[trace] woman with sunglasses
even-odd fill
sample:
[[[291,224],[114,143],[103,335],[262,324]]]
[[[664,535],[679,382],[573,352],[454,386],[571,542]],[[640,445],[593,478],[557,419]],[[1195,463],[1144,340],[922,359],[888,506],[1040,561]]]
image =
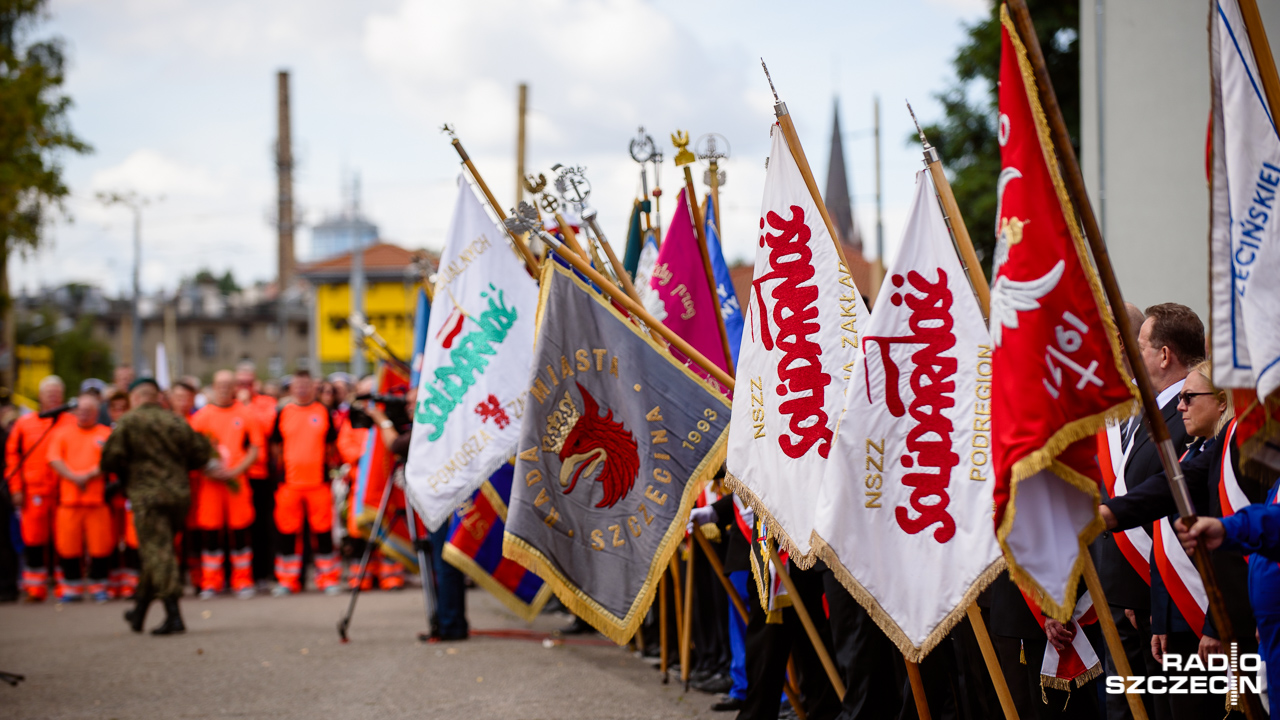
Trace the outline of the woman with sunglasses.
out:
[[[1177,555],[1178,543],[1173,523],[1178,518],[1177,509],[1163,472],[1157,481],[1145,482],[1124,496],[1108,500],[1100,510],[1109,530],[1122,530],[1155,521],[1160,535],[1154,539],[1151,568],[1153,654],[1159,661],[1165,653],[1187,656],[1221,654],[1224,650],[1204,604],[1204,589],[1194,568]],[[1266,490],[1238,472],[1239,454],[1235,443],[1233,418],[1227,393],[1212,384],[1212,364],[1205,360],[1190,371],[1180,394],[1178,407],[1188,434],[1196,438],[1179,462],[1197,515],[1221,517],[1264,497]],[[1248,567],[1241,553],[1219,550],[1210,554],[1240,652],[1256,652],[1254,617],[1248,599]],[[1187,695],[1169,704],[1170,718],[1221,718],[1221,696]]]

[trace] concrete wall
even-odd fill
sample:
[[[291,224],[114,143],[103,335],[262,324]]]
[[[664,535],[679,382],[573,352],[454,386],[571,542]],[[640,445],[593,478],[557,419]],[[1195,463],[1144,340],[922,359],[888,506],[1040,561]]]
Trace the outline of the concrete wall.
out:
[[[1208,24],[1211,3],[1206,0],[1081,0],[1081,165],[1125,298],[1142,307],[1169,300],[1190,306],[1208,323],[1208,190],[1205,169],[1205,150],[1209,107]],[[1273,48],[1280,49],[1280,2],[1258,0]]]

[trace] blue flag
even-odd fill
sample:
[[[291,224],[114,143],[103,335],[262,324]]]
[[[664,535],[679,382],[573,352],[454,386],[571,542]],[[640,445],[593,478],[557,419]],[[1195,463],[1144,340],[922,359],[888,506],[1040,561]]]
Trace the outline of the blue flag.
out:
[[[744,319],[724,257],[716,228],[717,211],[710,194],[707,194],[705,228],[709,256],[712,266],[720,307],[731,352],[735,367],[737,366],[742,334],[744,325]]]
[[[418,290],[418,294],[414,320],[414,332],[412,353],[410,365],[411,369],[410,387],[417,388],[419,384],[423,358],[423,354],[427,336],[430,311],[430,304],[424,288],[420,286]]]
[[[514,466],[508,463],[501,466],[454,514],[448,540],[442,552],[443,558],[488,591],[526,622],[531,622],[541,611],[553,591],[537,575],[501,554],[512,486]]]

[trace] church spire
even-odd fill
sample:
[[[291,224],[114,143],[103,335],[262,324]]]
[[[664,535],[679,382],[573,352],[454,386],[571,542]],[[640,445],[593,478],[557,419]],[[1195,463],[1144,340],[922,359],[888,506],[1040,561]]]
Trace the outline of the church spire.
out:
[[[862,240],[854,220],[850,189],[844,160],[838,98],[834,102],[833,127],[828,172],[824,194],[824,200],[840,241],[862,251]]]

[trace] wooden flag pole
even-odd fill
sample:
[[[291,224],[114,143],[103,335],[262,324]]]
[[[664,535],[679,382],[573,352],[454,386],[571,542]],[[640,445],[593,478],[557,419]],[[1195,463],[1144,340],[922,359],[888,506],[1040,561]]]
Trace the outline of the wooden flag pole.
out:
[[[748,613],[743,600],[725,574],[722,562],[711,546],[706,537],[702,535],[699,529],[695,528],[692,535],[706,556],[716,576],[724,588],[733,606],[736,610],[744,623],[748,622]]]
[[[1259,75],[1272,117],[1278,117],[1280,112],[1280,80],[1265,29],[1255,0],[1237,0],[1246,30],[1254,55]]]
[[[660,575],[658,592],[659,598],[660,664],[660,669],[663,684],[668,683],[668,608],[666,588],[667,580],[666,572]]]
[[[687,557],[686,559],[684,603],[683,612],[684,616],[681,640],[681,679],[686,693],[689,689],[691,638],[693,603],[693,585],[694,563],[693,544],[691,539],[686,546]]]
[[[786,667],[786,675],[784,686],[784,693],[797,714],[799,720],[806,720],[806,714],[803,709],[802,704],[796,701],[801,695],[795,679],[799,676],[796,670],[794,651],[788,655]]]
[[[503,225],[507,232],[514,249],[524,262],[531,275],[536,279],[540,276],[539,262],[523,241],[509,229],[504,226],[506,217],[496,199],[469,157],[458,138],[453,137],[451,142],[472,178],[483,194]],[[445,130],[451,134],[452,130]]]
[[[1139,350],[1136,345],[1123,298],[1100,228],[1090,202],[1080,169],[1025,0],[1008,0],[1006,6],[1031,65],[1043,112],[1048,123],[1052,144],[1060,163],[1065,186],[1080,220],[1113,317],[1121,336],[1128,361],[1137,382],[1149,435],[1155,444],[1180,517],[1189,528],[1195,521],[1195,510],[1169,432]],[[1193,557],[1207,594],[1212,620],[1224,646],[1232,649],[1236,639],[1207,550],[1199,543]],[[1256,699],[1246,696],[1245,709],[1250,720],[1264,717]],[[1107,600],[1090,587],[1094,602],[1105,608]],[[1131,707],[1136,703],[1133,695],[1128,695]],[[1110,613],[1099,612],[1100,618]]]
[[[907,660],[904,660],[919,720],[931,720],[931,716],[921,675],[918,663]]]
[[[576,252],[567,248],[558,239],[539,227],[534,229],[572,268],[583,274],[603,292],[637,318],[678,350],[693,363],[706,372],[729,391],[733,392],[733,378],[666,326],[661,323],[642,306],[596,270]],[[516,233],[507,224],[507,218],[482,179],[455,136],[453,145],[480,187],[493,210],[498,216],[512,241],[525,259],[525,264],[535,278],[539,277],[538,260]]]
[[[706,556],[716,576],[723,586],[731,602],[744,624],[749,622],[749,616],[743,600],[725,574],[722,562],[706,538],[696,527],[692,535]],[[784,685],[784,692],[789,702],[795,710],[799,720],[805,720],[806,716],[799,698],[798,690],[794,688],[790,680]],[[793,665],[789,659],[789,667]]]
[[[715,379],[728,390],[734,390],[734,379],[718,366],[711,362],[682,338],[657,320],[637,302],[628,297],[623,291],[585,262],[582,258],[552,236],[544,233],[540,236],[574,269],[588,278],[612,299],[675,347],[684,355]]]
[[[846,688],[823,640],[817,630],[792,579],[781,561],[774,543],[770,540],[767,544],[771,560],[777,570],[779,576],[792,599],[792,607],[796,612],[838,696],[842,701],[846,693]]]
[[[1011,696],[1010,690],[1001,668],[991,639],[980,609],[975,602],[967,606],[966,613],[972,627],[1001,705],[1002,710],[1006,720],[1019,720],[1017,709]]]
[[[780,101],[762,58],[762,65],[775,99],[774,112],[787,143],[788,147],[800,171],[805,183],[827,229],[845,273],[851,275],[850,267],[827,209],[823,200],[801,144],[792,119],[784,102]]]
[[[669,561],[669,570],[671,575],[672,581],[674,600],[674,609],[678,651],[682,650],[680,641],[683,637],[683,594],[681,584],[678,562],[673,554]]]
[[[686,164],[682,167],[684,172],[686,201],[694,227],[707,284],[715,314],[728,374],[735,374],[731,348],[721,310],[707,243],[704,222],[698,206],[690,165]]]
[[[626,271],[623,265],[618,259],[609,242],[599,226],[595,209],[588,209],[583,211],[583,218],[603,249],[614,272],[618,277],[623,289],[631,299],[639,303],[640,299],[630,276]]]
[[[722,237],[721,226],[722,221],[720,216],[721,212],[721,207],[719,201],[719,180],[718,175],[719,171],[717,157],[712,157],[709,161],[709,174],[711,194],[711,201],[715,214],[714,226],[718,236]]]
[[[951,232],[955,246],[967,273],[984,319],[989,316],[990,302],[990,290],[951,187],[943,169],[938,152],[928,141],[917,121],[916,125],[924,148],[924,159],[932,180],[947,225]],[[1018,714],[981,613],[975,601],[965,610],[973,628],[983,657],[1001,705],[1006,720],[1018,720]],[[908,108],[914,122],[915,117],[908,102]]]
[[[557,210],[554,214],[557,224],[566,244],[584,260],[591,263],[591,259],[581,245],[577,240],[576,232],[572,228],[567,222],[561,213]]]

